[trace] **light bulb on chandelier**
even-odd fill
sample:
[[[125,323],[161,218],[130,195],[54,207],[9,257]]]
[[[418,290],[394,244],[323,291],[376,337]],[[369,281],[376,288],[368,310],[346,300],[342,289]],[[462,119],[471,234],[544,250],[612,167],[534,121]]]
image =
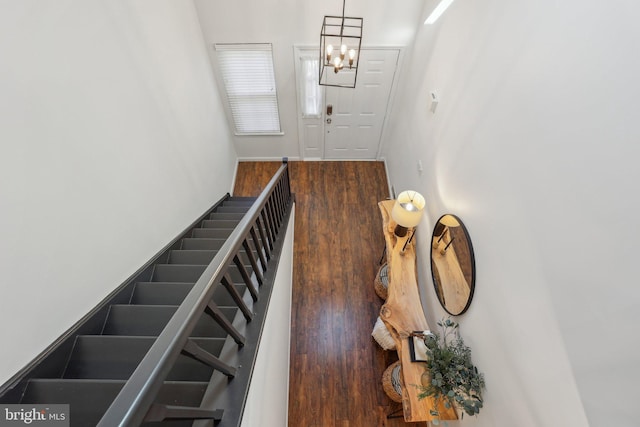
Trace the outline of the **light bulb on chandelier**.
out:
[[[340,57],[335,57],[333,61],[334,71],[334,73],[338,73],[339,70],[343,69],[344,65]]]
[[[331,63],[331,58],[333,50],[333,47],[330,43],[326,48],[326,58],[327,62]]]

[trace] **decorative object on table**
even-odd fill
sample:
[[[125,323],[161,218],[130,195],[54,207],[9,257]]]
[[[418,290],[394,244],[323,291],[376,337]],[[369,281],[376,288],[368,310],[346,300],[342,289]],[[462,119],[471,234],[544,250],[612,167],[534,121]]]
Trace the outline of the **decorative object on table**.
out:
[[[383,389],[385,393],[391,400],[398,403],[402,402],[402,388],[400,380],[401,368],[402,370],[401,363],[398,361],[388,366],[384,372],[382,378],[382,383]]]
[[[426,363],[428,369],[423,376],[423,383],[419,388],[421,392],[419,398],[431,397],[437,402],[442,401],[446,409],[456,406],[469,415],[477,415],[483,406],[482,393],[485,387],[484,377],[473,364],[471,360],[471,349],[465,345],[459,334],[458,324],[447,318],[437,322],[443,334],[427,335],[424,341],[427,348],[428,356]],[[433,409],[430,413],[435,417],[439,417],[438,409]],[[437,425],[439,420],[435,418],[433,423]]]
[[[426,362],[428,359],[428,349],[425,343],[425,339],[434,335],[428,330],[424,331],[415,331],[410,334],[408,338],[409,342],[409,348],[411,360],[413,362]]]
[[[461,220],[456,215],[446,214],[439,219],[434,227],[431,243],[431,263],[433,282],[438,299],[445,310],[451,315],[457,316],[463,314],[469,307],[473,297],[475,286],[475,261],[473,249],[468,231]]]
[[[343,0],[342,16],[324,16],[320,37],[319,80],[319,85],[351,88],[355,88],[361,48],[363,18],[345,17],[346,0]]]
[[[420,222],[425,204],[426,204],[425,199],[421,194],[415,191],[403,191],[398,196],[391,212],[391,218],[395,221],[396,225],[393,233],[398,237],[406,237],[409,228],[416,227]]]
[[[395,350],[396,346],[395,342],[387,327],[380,317],[378,317],[373,329],[372,336],[377,343],[385,350]]]
[[[386,300],[388,295],[388,266],[385,262],[378,270],[374,282],[374,288],[376,293],[381,299]]]

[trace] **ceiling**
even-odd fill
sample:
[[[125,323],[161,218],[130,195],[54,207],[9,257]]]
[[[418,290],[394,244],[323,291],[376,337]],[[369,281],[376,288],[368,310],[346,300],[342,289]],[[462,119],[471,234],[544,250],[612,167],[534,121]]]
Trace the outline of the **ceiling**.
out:
[[[198,11],[205,38],[211,42],[263,42],[267,41],[294,44],[317,43],[323,15],[340,15],[342,10],[342,1],[336,0],[317,2],[286,0],[239,0],[232,2],[224,2],[217,0],[194,0]],[[391,0],[347,0],[346,4],[345,15],[364,17],[364,42],[370,44],[382,44],[405,45],[411,41],[417,27],[423,16],[423,8],[436,2],[429,0],[404,0],[400,2]]]

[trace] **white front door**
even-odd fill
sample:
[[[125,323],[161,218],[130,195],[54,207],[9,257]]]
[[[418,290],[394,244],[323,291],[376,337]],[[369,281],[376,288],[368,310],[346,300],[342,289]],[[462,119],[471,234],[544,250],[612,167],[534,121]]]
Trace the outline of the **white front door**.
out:
[[[399,49],[362,49],[360,56],[360,64],[355,88],[348,88],[326,87],[324,107],[324,159],[377,159],[381,136],[385,119],[399,55]],[[352,70],[342,69],[339,74],[345,73],[345,77]]]

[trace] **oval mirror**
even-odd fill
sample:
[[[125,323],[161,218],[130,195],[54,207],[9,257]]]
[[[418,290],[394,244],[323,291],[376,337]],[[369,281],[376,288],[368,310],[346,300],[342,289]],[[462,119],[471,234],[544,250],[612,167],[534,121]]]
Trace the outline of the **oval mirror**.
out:
[[[470,237],[463,223],[457,216],[450,214],[445,214],[437,222],[433,230],[431,246],[431,266],[435,290],[442,307],[451,315],[459,315],[464,313],[468,308],[473,297],[475,284],[475,263],[473,250]]]

